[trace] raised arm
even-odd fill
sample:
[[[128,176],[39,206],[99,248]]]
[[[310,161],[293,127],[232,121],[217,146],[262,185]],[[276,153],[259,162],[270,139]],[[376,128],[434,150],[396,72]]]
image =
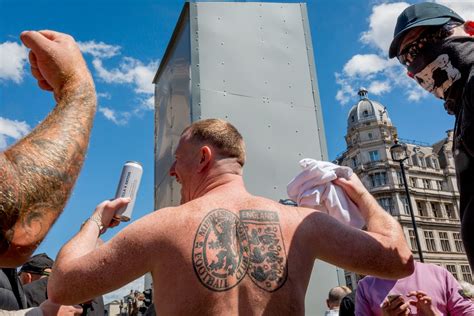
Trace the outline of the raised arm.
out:
[[[165,252],[160,249],[162,247],[161,238],[163,219],[160,218],[160,212],[155,212],[144,217],[128,226],[109,241],[97,247],[98,238],[101,227],[111,227],[119,223],[112,220],[116,210],[129,202],[122,198],[111,201],[106,201],[98,205],[91,218],[84,224],[79,233],[63,246],[56,258],[52,273],[48,281],[48,296],[51,301],[61,304],[68,302],[80,303],[119,288],[152,270],[152,264],[159,259],[159,254]]]
[[[15,267],[26,261],[43,239],[64,208],[82,166],[88,145],[90,132],[96,108],[96,97],[93,81],[78,47],[72,36],[52,31],[28,31],[21,34],[21,39],[26,46],[31,49],[29,56],[32,74],[37,80],[40,88],[53,92],[57,103],[52,112],[28,135],[13,146],[0,154],[0,267]]]
[[[308,225],[309,237],[308,244],[312,245],[315,257],[336,265],[347,270],[363,274],[368,274],[389,279],[396,279],[410,275],[414,268],[412,254],[406,242],[401,227],[395,219],[381,208],[373,197],[364,187],[357,176],[353,175],[350,180],[338,179],[336,183],[342,187],[359,208],[362,215],[366,222],[367,231],[359,230],[343,224],[326,214],[317,212],[308,216],[305,221]]]

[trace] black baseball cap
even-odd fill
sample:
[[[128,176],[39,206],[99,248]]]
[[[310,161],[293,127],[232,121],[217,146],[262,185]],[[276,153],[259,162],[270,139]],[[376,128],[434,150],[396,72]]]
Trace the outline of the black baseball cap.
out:
[[[20,269],[20,273],[23,272],[27,272],[37,274],[44,274],[44,270],[47,269],[51,269],[54,263],[54,262],[49,256],[44,253],[41,253],[30,258],[30,260],[23,265]]]
[[[464,23],[464,20],[455,12],[449,8],[439,4],[430,2],[429,2],[412,5],[406,8],[398,17],[394,32],[394,37],[389,49],[389,57],[392,58],[397,56],[399,47],[407,31],[415,27],[424,26],[438,26],[443,25],[452,20]]]

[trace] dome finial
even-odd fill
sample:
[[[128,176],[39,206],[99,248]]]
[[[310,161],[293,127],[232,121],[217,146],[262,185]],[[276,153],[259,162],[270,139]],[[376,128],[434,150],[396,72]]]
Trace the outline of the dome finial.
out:
[[[366,88],[362,87],[361,87],[358,92],[358,94],[360,97],[360,99],[368,99],[368,90]]]

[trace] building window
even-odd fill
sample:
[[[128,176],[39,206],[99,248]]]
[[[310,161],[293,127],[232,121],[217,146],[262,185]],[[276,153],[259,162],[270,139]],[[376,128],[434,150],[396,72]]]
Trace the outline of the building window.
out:
[[[456,219],[456,218],[454,210],[453,205],[449,203],[447,203],[444,205],[445,207],[446,214],[449,219]]]
[[[363,117],[365,117],[365,118],[369,116],[369,114],[367,110],[364,110],[363,113]]]
[[[354,122],[355,120],[354,116],[351,116],[351,121]]]
[[[427,250],[430,252],[434,252],[437,251],[433,231],[424,231],[425,241],[427,246]]]
[[[447,252],[451,252],[450,241],[449,243],[448,234],[447,232],[439,232],[439,236],[441,245],[442,251]]]
[[[368,138],[371,139],[373,138],[373,134],[372,133],[368,133]]]
[[[405,196],[401,196],[400,199],[402,203],[403,207],[403,210],[404,214],[408,215],[410,214],[409,211],[410,211],[407,197]]]
[[[460,234],[461,233],[453,233],[453,237],[457,253],[458,252],[463,253],[465,252],[464,248]]]
[[[414,230],[408,230],[409,234],[410,243],[412,251],[418,251],[418,247],[417,246],[415,234]]]
[[[411,185],[411,186],[416,188],[417,186],[417,178],[413,177],[410,177]]]
[[[416,204],[417,204],[417,208],[419,216],[424,217],[428,216],[426,208],[425,203],[421,201],[417,201]]]
[[[421,157],[419,157],[420,166],[424,168],[426,168],[426,161],[422,155]]]
[[[393,214],[394,209],[393,204],[393,199],[390,197],[386,197],[388,198],[380,198],[377,200],[381,207],[385,209],[385,210],[391,214]]]
[[[427,179],[423,179],[423,185],[425,189],[431,189],[431,180]]]
[[[434,218],[443,218],[441,210],[440,205],[439,203],[431,202],[431,206]]]
[[[396,172],[397,178],[397,182],[399,185],[403,185],[404,184],[403,181],[402,173],[400,172]]]
[[[471,283],[473,282],[471,272],[469,265],[461,265],[461,267],[462,277],[464,281]]]
[[[458,277],[456,267],[455,265],[446,265],[446,269],[452,274],[454,278],[458,279]]]
[[[434,169],[439,169],[439,166],[438,159],[437,159],[433,157],[432,158],[432,164]]]
[[[441,191],[442,189],[443,191],[443,181],[438,180],[436,181],[437,185],[437,189]]]
[[[386,172],[377,172],[370,174],[369,177],[372,187],[376,187],[384,185],[388,184],[387,183],[387,181]]]
[[[417,155],[415,154],[413,155],[412,156],[412,161],[414,166],[419,166],[419,159]]]
[[[376,150],[374,151],[370,151],[369,154],[370,161],[378,161],[380,160],[379,156],[379,152]]]
[[[345,276],[346,286],[347,286],[352,289],[353,288],[351,274],[346,274]]]
[[[358,165],[357,157],[352,157],[351,160],[353,168],[356,168]]]

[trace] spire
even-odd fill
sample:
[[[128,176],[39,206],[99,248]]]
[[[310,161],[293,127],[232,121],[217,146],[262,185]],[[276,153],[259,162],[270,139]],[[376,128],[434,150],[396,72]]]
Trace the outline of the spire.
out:
[[[366,89],[362,87],[361,87],[358,92],[358,96],[359,95],[361,100],[364,99],[368,99],[368,93],[367,89]]]

